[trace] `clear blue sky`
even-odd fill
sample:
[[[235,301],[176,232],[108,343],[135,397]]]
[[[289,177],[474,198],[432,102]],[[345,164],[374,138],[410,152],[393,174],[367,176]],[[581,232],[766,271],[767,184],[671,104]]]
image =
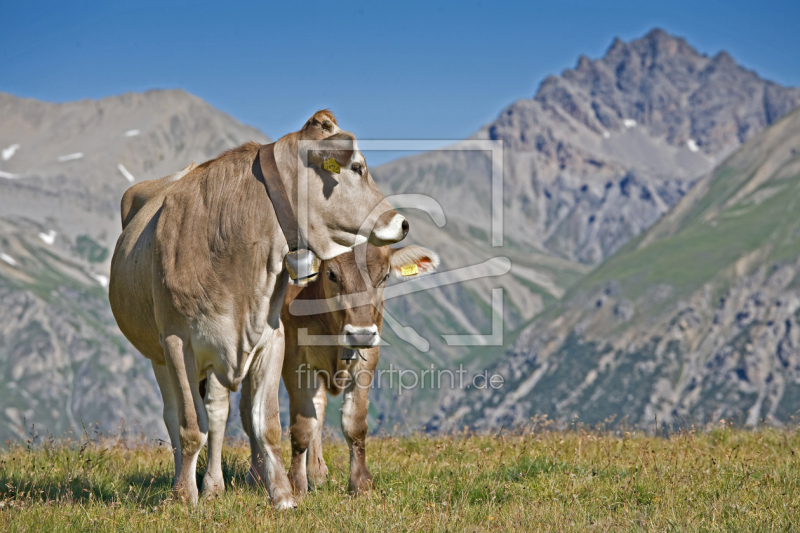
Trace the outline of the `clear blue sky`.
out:
[[[370,3],[301,2],[265,8],[267,2],[85,2],[80,0],[45,3],[27,0],[3,3],[0,13],[0,91],[57,102],[159,88],[182,88],[201,97],[222,110],[276,138],[299,127],[312,112],[325,106],[335,111],[343,127],[363,138],[443,139],[467,137],[517,98],[531,98],[543,77],[574,66],[580,53],[595,58],[602,56],[616,35],[629,42],[657,26],[682,37],[700,51],[711,55],[726,49],[738,62],[781,84],[800,86],[800,0],[787,1],[596,1],[560,0],[556,2],[509,3],[464,1],[440,4],[432,2]]]

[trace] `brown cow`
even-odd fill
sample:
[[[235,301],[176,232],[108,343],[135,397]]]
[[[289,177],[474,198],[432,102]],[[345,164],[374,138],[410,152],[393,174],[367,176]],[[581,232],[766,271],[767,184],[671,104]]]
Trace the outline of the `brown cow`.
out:
[[[304,288],[292,286],[288,289],[281,317],[284,327],[285,351],[283,377],[290,399],[292,458],[290,476],[295,492],[299,496],[324,481],[328,473],[322,454],[321,433],[328,393],[336,395],[344,391],[341,425],[344,436],[350,448],[350,467],[349,490],[357,494],[372,487],[372,478],[366,466],[365,445],[369,388],[378,362],[383,303],[383,291],[389,276],[415,278],[432,272],[439,266],[439,258],[434,252],[416,245],[397,249],[362,245],[349,252],[323,263],[317,280]],[[253,399],[243,391],[240,404],[243,424],[251,443],[251,473],[264,477],[266,461],[258,445],[248,413],[253,411]],[[292,301],[315,301],[321,313],[302,316],[292,315]],[[355,351],[353,362],[342,361],[343,350]],[[322,340],[322,344],[315,344],[314,338]]]
[[[136,185],[123,203],[123,229],[112,260],[109,293],[112,310],[122,332],[152,363],[164,402],[164,417],[175,454],[175,494],[192,503],[199,497],[194,474],[197,457],[212,427],[212,448],[220,445],[227,413],[215,400],[240,387],[254,399],[251,415],[253,439],[266,458],[268,490],[277,509],[297,506],[280,457],[280,425],[278,415],[278,387],[283,360],[283,329],[279,317],[289,277],[283,263],[288,247],[265,188],[258,161],[260,145],[249,142],[191,170],[178,179],[161,178],[159,186]],[[364,241],[361,228],[373,228],[367,240],[380,244],[400,241],[408,231],[408,223],[388,205],[370,177],[352,134],[341,132],[329,112],[319,112],[300,130],[276,141],[274,153],[280,180],[294,203],[302,190],[309,220],[304,237],[310,248],[322,259],[330,259]],[[204,479],[204,494],[223,490],[221,465],[210,461]],[[300,140],[332,140],[336,146],[310,152],[307,168],[298,156]],[[323,163],[334,159],[341,168],[337,174],[325,169]],[[203,378],[208,381],[206,407],[198,386]]]

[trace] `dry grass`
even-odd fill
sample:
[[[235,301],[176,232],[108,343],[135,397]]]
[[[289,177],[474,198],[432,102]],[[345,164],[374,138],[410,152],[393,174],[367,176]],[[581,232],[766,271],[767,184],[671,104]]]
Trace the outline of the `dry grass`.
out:
[[[82,444],[73,441],[47,442],[34,447],[10,444],[0,454],[0,528],[4,531],[108,530],[123,531],[395,531],[521,531],[716,530],[723,531],[796,530],[800,522],[799,431],[768,429],[753,431],[723,427],[704,431],[677,433],[663,439],[642,433],[538,430],[498,435],[456,435],[445,437],[371,438],[368,443],[368,459],[377,487],[369,497],[351,498],[347,493],[348,454],[344,443],[328,442],[325,456],[332,476],[322,489],[305,497],[297,511],[278,513],[271,508],[265,489],[245,486],[248,452],[241,442],[230,442],[223,459],[228,489],[223,497],[188,507],[170,500],[172,456],[165,445],[108,439]],[[284,448],[288,465],[288,444]]]

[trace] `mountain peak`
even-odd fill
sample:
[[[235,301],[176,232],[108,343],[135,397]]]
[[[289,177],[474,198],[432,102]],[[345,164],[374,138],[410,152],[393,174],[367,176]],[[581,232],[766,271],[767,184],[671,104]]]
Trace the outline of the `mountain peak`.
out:
[[[686,43],[684,39],[672,35],[660,28],[654,28],[638,41],[640,41],[648,43],[655,47],[662,48],[666,48],[676,46],[682,43]]]
[[[734,68],[739,66],[729,53],[723,50],[716,54],[712,59],[712,63],[717,67]]]
[[[591,61],[586,55],[581,55],[578,60],[576,67],[576,71],[587,71],[591,66]]]
[[[619,37],[615,37],[612,43],[609,47],[606,52],[606,56],[613,53],[616,53],[624,49],[628,45]]]
[[[642,39],[653,39],[657,40],[669,39],[676,40],[674,39],[678,39],[667,32],[661,28],[655,27],[648,32]]]
[[[633,40],[629,43],[625,43],[619,37],[615,38],[602,60],[607,61],[616,61],[622,59],[633,59],[642,58],[654,62],[676,57],[676,56],[694,59],[703,57],[682,38],[672,35],[660,28],[654,28],[641,38]]]
[[[643,126],[652,137],[665,138],[669,144],[714,156],[726,153],[774,122],[776,118],[800,104],[800,89],[775,86],[740,65],[724,50],[711,58],[700,53],[682,38],[672,35],[660,28],[654,28],[644,36],[627,43],[616,37],[602,59],[592,60],[580,55],[575,69],[566,69],[560,77],[552,76],[543,81],[534,98],[546,108],[571,116],[595,134],[604,135],[608,132],[621,132],[636,125]]]

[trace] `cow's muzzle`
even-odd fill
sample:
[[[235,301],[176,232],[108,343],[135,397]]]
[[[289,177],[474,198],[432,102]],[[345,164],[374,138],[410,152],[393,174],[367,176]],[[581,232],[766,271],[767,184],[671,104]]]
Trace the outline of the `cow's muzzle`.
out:
[[[376,347],[380,342],[380,335],[377,326],[373,324],[371,327],[356,327],[346,324],[343,328],[343,332],[341,335],[341,345],[345,347],[355,349]]]
[[[374,230],[370,236],[369,242],[376,246],[383,246],[401,241],[406,237],[409,231],[409,224],[405,217],[393,210],[391,210],[384,213],[379,217]]]

